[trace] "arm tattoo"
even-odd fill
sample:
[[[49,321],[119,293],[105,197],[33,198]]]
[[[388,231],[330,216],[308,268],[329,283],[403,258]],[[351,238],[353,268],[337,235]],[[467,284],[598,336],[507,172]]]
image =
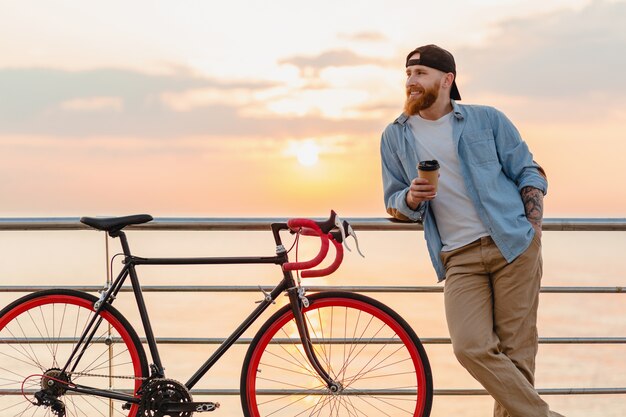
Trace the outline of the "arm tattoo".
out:
[[[530,222],[540,227],[541,227],[543,214],[543,194],[541,190],[535,188],[528,186],[530,187],[524,187],[521,191],[521,195],[523,203],[525,208],[525,212],[526,216]]]

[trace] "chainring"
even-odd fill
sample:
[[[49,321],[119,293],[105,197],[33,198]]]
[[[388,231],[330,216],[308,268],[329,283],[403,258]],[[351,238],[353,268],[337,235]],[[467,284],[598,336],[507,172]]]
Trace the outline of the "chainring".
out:
[[[166,416],[175,417],[191,417],[193,412],[169,412],[166,414],[162,411],[162,407],[165,402],[185,403],[192,402],[192,397],[189,391],[184,385],[177,381],[163,378],[155,378],[148,381],[141,390],[141,400],[137,415],[139,417],[162,417]]]

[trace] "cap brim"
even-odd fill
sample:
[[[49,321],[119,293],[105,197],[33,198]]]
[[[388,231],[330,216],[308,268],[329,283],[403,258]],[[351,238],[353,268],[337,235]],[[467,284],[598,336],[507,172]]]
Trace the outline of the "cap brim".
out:
[[[454,100],[461,100],[461,97],[458,89],[456,84],[456,80],[454,80],[452,85],[450,94],[450,98]]]

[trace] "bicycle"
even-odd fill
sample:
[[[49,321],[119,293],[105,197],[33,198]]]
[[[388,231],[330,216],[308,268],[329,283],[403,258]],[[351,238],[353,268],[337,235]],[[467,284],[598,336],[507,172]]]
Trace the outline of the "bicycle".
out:
[[[361,416],[374,415],[427,417],[430,413],[433,392],[431,370],[425,350],[415,332],[396,312],[376,300],[356,293],[329,291],[307,295],[299,279],[327,275],[335,271],[343,261],[343,245],[353,236],[359,252],[357,236],[351,226],[332,211],[329,220],[294,219],[270,225],[276,245],[276,256],[266,257],[145,258],[132,255],[124,227],[151,222],[151,215],[139,215],[111,218],[81,218],[82,223],[120,239],[124,260],[120,274],[96,296],[69,289],[46,290],[25,295],[0,311],[0,416],[80,416],[109,415],[135,417],[185,416],[217,410],[219,403],[207,401],[195,402],[190,391],[232,345],[282,293],[287,293],[289,302],[269,317],[250,343],[242,368],[240,384],[241,403],[245,416]],[[142,293],[136,267],[142,265],[189,265],[195,264],[277,264],[283,271],[281,282],[270,292],[264,292],[259,304],[185,384],[166,378]],[[113,305],[123,284],[129,277],[152,361],[150,365],[137,332]],[[284,230],[295,235],[293,249],[302,235],[320,238],[320,251],[312,260],[299,261],[290,262],[280,234]],[[325,268],[315,269],[327,256],[331,242],[335,249],[335,260]]]

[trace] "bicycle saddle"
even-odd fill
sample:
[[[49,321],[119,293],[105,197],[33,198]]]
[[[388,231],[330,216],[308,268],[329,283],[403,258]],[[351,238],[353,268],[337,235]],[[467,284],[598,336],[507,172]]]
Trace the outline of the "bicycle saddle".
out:
[[[150,222],[154,218],[150,215],[142,214],[140,215],[135,215],[119,217],[100,218],[88,217],[81,217],[80,222],[96,229],[109,232],[117,232],[129,225],[135,225]]]

